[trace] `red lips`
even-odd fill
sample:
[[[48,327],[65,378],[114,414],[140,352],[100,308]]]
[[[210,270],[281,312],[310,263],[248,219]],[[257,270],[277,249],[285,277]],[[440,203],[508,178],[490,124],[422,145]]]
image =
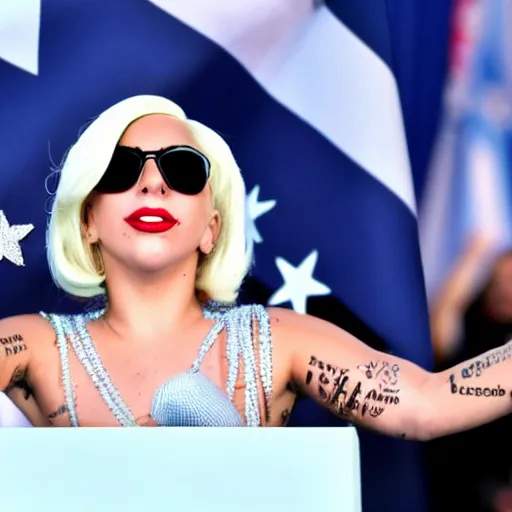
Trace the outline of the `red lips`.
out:
[[[179,224],[178,220],[173,217],[168,211],[162,208],[152,208],[144,207],[135,211],[124,219],[131,227],[138,231],[152,233],[161,233],[169,230],[177,224]]]

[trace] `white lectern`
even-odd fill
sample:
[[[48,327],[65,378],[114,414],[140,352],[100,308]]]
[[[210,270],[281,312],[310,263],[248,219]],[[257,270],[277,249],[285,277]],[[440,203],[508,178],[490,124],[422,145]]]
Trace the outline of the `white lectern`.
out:
[[[78,428],[0,428],[0,512],[69,512],[165,511],[188,512],[256,512],[276,511],[313,512],[325,510],[361,512],[359,445],[355,428]]]

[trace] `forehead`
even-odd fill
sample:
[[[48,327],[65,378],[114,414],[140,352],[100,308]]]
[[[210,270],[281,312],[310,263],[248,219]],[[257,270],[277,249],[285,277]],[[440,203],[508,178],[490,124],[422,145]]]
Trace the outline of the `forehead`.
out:
[[[160,114],[153,114],[138,119],[128,126],[120,140],[120,144],[128,146],[137,147],[143,150],[155,150],[175,145],[183,145],[198,146],[191,132],[184,122],[168,115]]]

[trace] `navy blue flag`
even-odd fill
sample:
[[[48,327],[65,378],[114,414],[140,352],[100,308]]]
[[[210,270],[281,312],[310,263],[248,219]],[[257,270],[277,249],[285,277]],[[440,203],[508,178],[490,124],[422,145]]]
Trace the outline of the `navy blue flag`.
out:
[[[323,2],[310,0],[181,0],[63,1],[3,0],[0,21],[0,303],[0,317],[41,310],[76,311],[84,305],[67,297],[51,283],[45,256],[45,232],[49,194],[56,186],[54,176],[49,179],[51,162],[58,164],[84,124],[121,99],[138,94],[155,94],[168,97],[183,107],[188,116],[213,128],[228,141],[242,170],[247,185],[248,243],[254,244],[256,264],[243,290],[243,299],[285,306],[327,318],[362,338],[366,342],[428,367],[431,359],[427,312],[419,250],[414,194],[392,57],[385,3],[363,0]],[[364,510],[422,510],[424,499],[417,445],[361,433]],[[308,403],[299,411],[298,424],[340,424]],[[409,497],[392,492],[398,481]]]

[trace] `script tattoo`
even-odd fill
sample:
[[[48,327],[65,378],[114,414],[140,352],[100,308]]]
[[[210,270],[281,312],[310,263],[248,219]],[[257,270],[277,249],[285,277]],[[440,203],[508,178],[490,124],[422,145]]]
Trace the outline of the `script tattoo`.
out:
[[[15,334],[8,337],[4,337],[0,338],[0,344],[4,351],[5,356],[11,356],[19,353],[27,349],[23,337],[19,334]]]
[[[306,385],[315,387],[320,399],[334,414],[344,417],[351,417],[355,411],[360,411],[361,416],[379,417],[384,411],[387,405],[399,405],[398,389],[394,388],[391,383],[397,384],[398,367],[391,367],[386,363],[372,363],[360,366],[368,380],[374,380],[378,376],[377,389],[371,389],[363,396],[362,382],[355,376],[349,376],[349,370],[338,367],[311,356],[305,380]]]
[[[461,376],[465,379],[473,377],[479,377],[486,368],[505,361],[512,357],[512,343],[510,342],[505,345],[492,350],[474,360],[469,364],[461,369]]]
[[[500,397],[505,395],[505,391],[499,384],[495,387],[490,388],[488,387],[460,386],[455,381],[455,376],[453,373],[449,378],[450,388],[452,394],[459,394],[463,396],[490,397]]]
[[[48,415],[48,419],[51,424],[53,424],[53,420],[59,416],[68,413],[68,409],[66,405],[64,404],[63,404],[55,411]]]
[[[387,362],[373,361],[365,365],[358,366],[359,370],[363,371],[368,379],[379,380],[379,387],[388,386],[395,386],[398,382],[398,377],[399,367],[397,364],[391,365]]]
[[[363,417],[368,413],[371,417],[376,417],[383,413],[386,405],[397,405],[401,402],[398,396],[399,390],[397,387],[398,382],[399,366],[385,361],[371,361],[369,364],[358,366],[358,369],[364,373],[367,379],[375,381],[378,389],[372,389],[366,394],[361,413]]]
[[[341,416],[346,416],[350,415],[351,411],[359,407],[359,403],[357,399],[360,394],[360,384],[356,385],[352,392],[348,394],[348,370],[340,368],[325,362],[311,355],[305,380],[306,385],[315,388],[321,402],[325,404],[330,411]]]

